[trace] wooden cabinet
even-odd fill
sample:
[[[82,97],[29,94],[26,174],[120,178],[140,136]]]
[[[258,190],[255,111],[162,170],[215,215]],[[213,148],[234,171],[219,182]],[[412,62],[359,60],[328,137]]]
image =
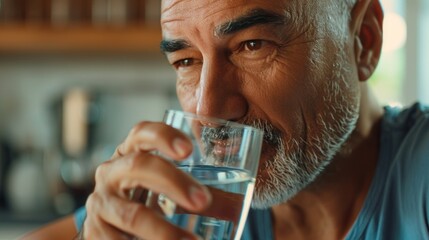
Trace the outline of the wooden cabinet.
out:
[[[79,26],[60,28],[53,28],[48,26],[38,25],[31,26],[25,25],[2,25],[0,28],[0,53],[20,53],[55,52],[106,52],[113,53],[118,52],[155,53],[159,53],[159,43],[161,39],[161,31],[159,27],[155,26],[126,26],[114,28],[110,27]]]
[[[159,53],[159,43],[161,39],[161,31],[159,25],[159,0],[36,0],[0,0],[0,49],[0,53],[44,53],[57,52],[61,53],[82,52],[87,53],[100,52],[113,53],[117,52],[124,53]]]

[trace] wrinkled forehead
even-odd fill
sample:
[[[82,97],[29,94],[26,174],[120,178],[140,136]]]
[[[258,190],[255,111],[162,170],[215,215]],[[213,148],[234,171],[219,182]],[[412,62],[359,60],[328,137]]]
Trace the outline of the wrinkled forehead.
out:
[[[235,17],[233,15],[239,15],[253,8],[261,8],[274,11],[274,10],[281,11],[285,6],[285,2],[293,2],[297,0],[162,0],[161,11],[161,23],[164,23],[172,21],[189,20],[196,20],[215,19],[222,20]]]
[[[248,24],[246,22],[262,22],[256,18],[272,18],[277,19],[281,16],[281,21],[284,26],[288,26],[291,33],[307,29],[307,34],[315,37],[332,34],[337,35],[346,36],[349,9],[345,8],[347,0],[162,0],[161,9],[161,25],[163,38],[167,39],[197,37],[201,40],[208,36],[218,36],[218,30],[227,28],[232,23]],[[253,14],[256,9],[258,14]],[[267,22],[273,22],[272,19]],[[238,29],[245,29],[241,27]]]
[[[194,11],[200,11],[200,10],[214,13],[220,9],[218,8],[232,9],[230,8],[244,7],[247,5],[260,4],[268,7],[271,5],[276,5],[280,2],[289,2],[297,0],[268,0],[270,1],[264,0],[161,0],[161,7],[162,13],[180,12],[188,15]]]

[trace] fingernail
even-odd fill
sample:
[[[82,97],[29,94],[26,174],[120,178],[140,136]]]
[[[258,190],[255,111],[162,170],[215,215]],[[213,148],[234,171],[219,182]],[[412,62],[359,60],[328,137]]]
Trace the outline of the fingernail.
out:
[[[191,193],[191,197],[192,201],[197,208],[200,209],[204,208],[206,206],[210,199],[210,194],[206,188],[204,187],[199,187],[193,186],[190,191]]]
[[[180,138],[176,138],[173,142],[173,145],[175,152],[181,156],[185,156],[189,149],[189,147],[188,143],[184,140]]]

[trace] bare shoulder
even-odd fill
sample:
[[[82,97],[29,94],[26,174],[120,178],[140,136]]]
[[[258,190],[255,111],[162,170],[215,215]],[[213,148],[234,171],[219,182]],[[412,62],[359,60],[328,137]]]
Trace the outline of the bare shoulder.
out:
[[[20,239],[25,240],[54,239],[73,239],[77,234],[77,232],[74,221],[74,215],[70,215],[65,217],[48,224],[25,235]]]

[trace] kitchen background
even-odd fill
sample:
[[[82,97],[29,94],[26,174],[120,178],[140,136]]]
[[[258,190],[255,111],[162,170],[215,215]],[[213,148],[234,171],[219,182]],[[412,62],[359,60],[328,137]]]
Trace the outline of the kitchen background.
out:
[[[87,195],[92,189],[92,174],[97,165],[110,157],[116,146],[127,134],[130,128],[140,120],[160,120],[165,109],[178,107],[174,87],[174,73],[160,52],[158,46],[161,38],[159,26],[159,0],[0,0],[0,239],[14,239],[28,230],[72,212],[84,203]],[[417,100],[429,103],[429,69],[424,57],[429,55],[429,47],[423,45],[429,40],[429,13],[429,0],[385,0],[385,43],[380,66],[370,82],[383,104],[398,105],[408,105]]]

